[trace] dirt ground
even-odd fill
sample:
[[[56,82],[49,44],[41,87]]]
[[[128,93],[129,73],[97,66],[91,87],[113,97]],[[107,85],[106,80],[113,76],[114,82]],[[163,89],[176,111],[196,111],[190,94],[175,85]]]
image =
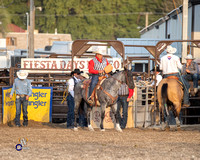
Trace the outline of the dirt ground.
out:
[[[101,159],[106,160],[113,159],[111,160],[120,159],[156,159],[154,160],[163,159],[200,159],[200,126],[184,127],[183,126],[182,131],[164,131],[149,129],[140,129],[132,128],[123,130],[122,134],[113,129],[108,129],[104,132],[102,132],[97,129],[93,132],[87,130],[87,128],[80,128],[77,133],[70,129],[66,129],[65,124],[45,124],[33,122],[30,122],[28,127],[19,127],[4,125],[0,124],[0,159],[8,160],[9,159],[69,159],[76,160],[85,159],[90,160]],[[21,151],[16,151],[16,146],[23,138],[27,143]]]

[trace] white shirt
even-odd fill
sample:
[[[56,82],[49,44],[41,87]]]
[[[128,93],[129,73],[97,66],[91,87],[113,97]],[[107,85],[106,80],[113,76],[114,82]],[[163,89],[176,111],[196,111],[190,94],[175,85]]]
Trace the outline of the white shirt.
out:
[[[158,85],[162,79],[162,76],[159,74],[156,75],[156,79],[157,81],[156,86],[158,86]],[[153,86],[154,84],[154,80],[151,85]]]
[[[180,60],[178,56],[172,54],[168,54],[164,56],[161,58],[160,68],[163,72],[163,74],[178,73],[179,71],[177,70],[182,68],[182,63],[181,65]]]
[[[74,97],[74,84],[75,86],[74,80],[74,78],[77,84],[80,80],[81,79],[77,79],[75,76],[71,78],[67,81],[68,88],[68,92],[72,95],[70,96]]]
[[[159,74],[156,75],[156,79],[157,81],[156,86],[158,86],[158,85],[162,79],[162,76]]]

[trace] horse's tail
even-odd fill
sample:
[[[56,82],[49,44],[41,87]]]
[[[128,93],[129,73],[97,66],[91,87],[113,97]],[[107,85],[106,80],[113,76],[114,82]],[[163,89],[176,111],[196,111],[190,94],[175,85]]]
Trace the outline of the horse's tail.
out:
[[[164,83],[161,89],[161,93],[163,102],[162,108],[164,112],[164,107],[168,116],[169,112],[168,114],[167,103],[167,98],[168,100],[167,92],[168,84],[166,83]]]
[[[168,98],[167,93],[168,84],[166,83],[164,83],[161,89],[161,93],[163,102],[163,104],[166,104],[167,100],[167,96]]]

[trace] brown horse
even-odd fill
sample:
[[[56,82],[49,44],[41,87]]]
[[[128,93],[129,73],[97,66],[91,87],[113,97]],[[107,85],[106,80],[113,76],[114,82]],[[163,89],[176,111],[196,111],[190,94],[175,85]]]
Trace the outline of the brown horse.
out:
[[[183,91],[182,87],[176,79],[172,79],[164,78],[159,84],[157,90],[157,94],[159,105],[159,109],[160,113],[162,116],[162,130],[165,130],[167,126],[168,128],[169,126],[169,114],[168,110],[170,103],[174,112],[176,123],[176,127],[180,129],[180,122],[178,116],[179,118],[179,113],[180,113],[183,96]],[[167,114],[167,123],[164,123],[164,108]]]

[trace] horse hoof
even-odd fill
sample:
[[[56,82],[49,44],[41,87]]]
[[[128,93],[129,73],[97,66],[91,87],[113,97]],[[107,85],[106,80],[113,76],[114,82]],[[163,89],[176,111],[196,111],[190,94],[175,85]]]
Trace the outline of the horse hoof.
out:
[[[101,132],[105,132],[105,129],[101,129]]]
[[[173,132],[177,131],[177,127],[171,126],[170,129],[170,131],[174,131]]]
[[[74,127],[74,131],[78,131],[78,128],[76,127]]]
[[[177,127],[177,131],[182,131],[181,127]]]
[[[119,132],[123,132],[122,129],[115,129]]]
[[[89,131],[94,131],[94,130],[90,124],[88,127]]]

